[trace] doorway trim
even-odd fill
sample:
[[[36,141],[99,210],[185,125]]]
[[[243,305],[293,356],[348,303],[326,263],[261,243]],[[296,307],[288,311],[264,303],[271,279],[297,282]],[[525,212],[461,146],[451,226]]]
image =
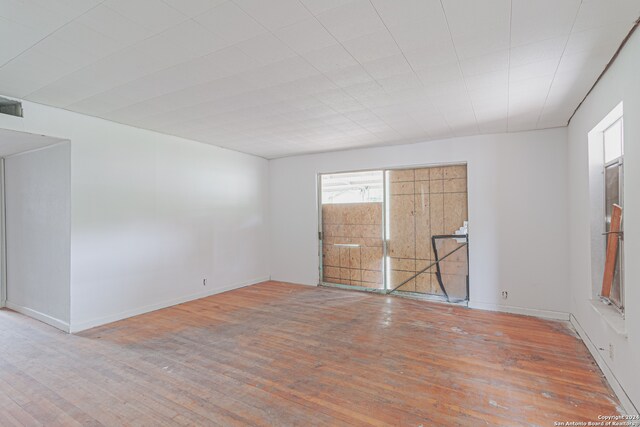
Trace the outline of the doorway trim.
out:
[[[7,297],[7,273],[6,268],[7,264],[6,259],[6,232],[5,209],[5,159],[0,157],[0,308],[6,307]]]

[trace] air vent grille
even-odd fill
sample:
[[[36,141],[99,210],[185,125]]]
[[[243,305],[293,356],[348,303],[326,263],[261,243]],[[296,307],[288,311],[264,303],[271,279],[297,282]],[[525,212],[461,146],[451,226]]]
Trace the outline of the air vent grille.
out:
[[[0,98],[0,114],[5,114],[18,117],[23,117],[23,111],[21,102],[1,97]]]

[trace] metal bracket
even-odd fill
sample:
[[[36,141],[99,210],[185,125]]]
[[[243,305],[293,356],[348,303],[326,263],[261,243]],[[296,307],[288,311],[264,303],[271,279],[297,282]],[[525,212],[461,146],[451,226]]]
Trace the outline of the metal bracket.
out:
[[[619,239],[624,240],[624,232],[622,231],[610,231],[602,233],[602,235],[617,234],[619,238]]]

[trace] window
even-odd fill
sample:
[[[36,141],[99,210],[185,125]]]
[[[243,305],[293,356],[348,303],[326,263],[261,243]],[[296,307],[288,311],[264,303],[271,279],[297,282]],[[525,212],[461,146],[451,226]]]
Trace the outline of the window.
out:
[[[622,157],[623,143],[623,137],[622,118],[619,118],[603,132],[604,158],[604,162],[607,163]]]
[[[610,231],[612,207],[615,203],[623,208],[623,149],[624,145],[623,130],[623,120],[620,116],[616,121],[609,126],[602,132],[604,168],[604,197],[605,205],[604,210],[605,216],[604,220],[606,233]],[[621,311],[624,310],[624,282],[623,274],[624,270],[623,247],[623,240],[620,241],[613,282],[609,299],[611,303],[618,307]],[[606,251],[606,235],[605,233],[604,243]]]
[[[624,281],[625,253],[623,234],[625,218],[624,203],[624,121],[623,102],[619,102],[588,134],[589,214],[590,221],[591,283],[589,294],[594,308],[617,330],[624,331],[625,303],[625,285]],[[609,295],[605,298],[601,296],[605,270],[608,233],[611,229],[611,219],[614,203],[622,207],[622,221],[621,225],[612,283]],[[622,319],[622,326],[618,321]]]

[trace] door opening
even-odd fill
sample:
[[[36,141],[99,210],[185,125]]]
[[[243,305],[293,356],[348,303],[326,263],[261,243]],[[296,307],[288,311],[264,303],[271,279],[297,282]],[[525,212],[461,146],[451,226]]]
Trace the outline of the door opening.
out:
[[[319,192],[320,284],[455,302],[466,303],[469,294],[468,251],[467,167],[459,164],[405,169],[393,169],[325,174],[319,175]]]

